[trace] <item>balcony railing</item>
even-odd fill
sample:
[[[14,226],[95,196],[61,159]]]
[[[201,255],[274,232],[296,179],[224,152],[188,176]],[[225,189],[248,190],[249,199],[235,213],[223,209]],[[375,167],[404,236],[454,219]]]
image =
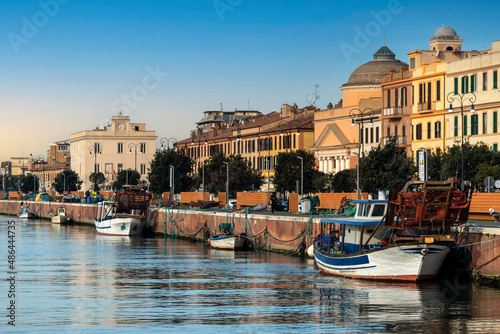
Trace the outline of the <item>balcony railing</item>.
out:
[[[397,136],[396,138],[397,140],[396,145],[401,146],[406,146],[407,144],[407,138],[404,136]],[[388,141],[392,138],[395,138],[393,137],[384,137],[384,145],[387,145]]]
[[[436,102],[426,101],[428,102],[418,103],[417,107],[417,111],[422,112],[420,111],[425,111],[436,110]]]
[[[401,107],[391,107],[389,108],[384,108],[383,111],[383,115],[386,116],[392,116],[403,115],[403,108]]]

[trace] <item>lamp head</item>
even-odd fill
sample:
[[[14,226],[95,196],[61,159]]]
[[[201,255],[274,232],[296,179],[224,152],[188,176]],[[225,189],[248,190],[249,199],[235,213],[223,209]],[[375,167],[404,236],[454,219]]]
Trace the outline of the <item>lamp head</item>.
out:
[[[450,103],[448,112],[451,112],[449,113],[453,112],[453,108],[451,103]]]
[[[470,112],[473,113],[475,112],[474,104],[471,104],[471,108]]]
[[[351,126],[355,126],[355,122],[354,119],[352,119]]]

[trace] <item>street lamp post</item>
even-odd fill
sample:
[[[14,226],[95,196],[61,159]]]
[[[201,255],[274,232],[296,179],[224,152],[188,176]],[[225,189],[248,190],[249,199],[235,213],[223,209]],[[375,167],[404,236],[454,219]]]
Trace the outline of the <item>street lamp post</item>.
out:
[[[102,155],[102,151],[101,144],[99,143],[94,143],[94,145],[88,148],[90,157],[91,156],[94,155],[94,173],[97,173],[97,166],[96,162],[97,154]],[[97,179],[95,176],[94,181],[94,190],[97,189]]]
[[[137,171],[137,149],[138,145],[141,145],[141,143],[130,143],[128,146],[129,150],[129,154],[133,153],[132,152],[132,148],[134,148],[135,157],[135,161],[134,170]],[[140,153],[142,153],[141,151]]]
[[[224,162],[225,165],[226,163],[227,168],[226,185],[226,207],[228,207],[229,195],[229,162]]]
[[[461,182],[465,181],[464,180],[464,154],[463,150],[464,138],[464,111],[463,107],[464,105],[464,101],[468,100],[471,104],[471,108],[470,112],[475,113],[474,104],[476,100],[476,96],[474,93],[470,92],[462,94],[452,92],[447,95],[447,100],[450,104],[448,112],[454,112],[452,104],[455,100],[456,101],[460,102],[460,108],[462,124],[461,135]],[[467,96],[470,95],[470,97]]]
[[[301,122],[296,119],[292,119],[294,120],[286,121],[288,120],[283,120],[279,122],[279,126],[281,130],[280,136],[284,137],[285,133],[284,129],[287,128],[290,135],[290,138],[288,142],[288,145],[290,149],[292,148],[291,141],[291,135],[292,129],[296,128],[297,130],[297,135],[300,136],[300,130]],[[284,139],[283,141],[283,147],[284,145]]]
[[[175,189],[175,167],[172,165],[170,165],[170,181],[171,199],[172,203],[174,201]]]
[[[373,118],[376,111],[371,108],[366,108],[362,110],[356,108],[350,109],[349,115],[352,119],[351,126],[355,126],[356,123],[360,124],[359,133],[359,142],[360,140],[358,151],[360,159],[364,154],[364,143],[367,139],[363,138],[364,124],[365,120],[369,117],[370,122],[370,126],[373,126]]]
[[[205,200],[204,194],[205,190],[204,173],[204,168],[205,164],[203,163],[201,164],[202,170],[202,201],[206,201]]]
[[[357,199],[358,201],[360,196],[359,178],[359,160],[356,166],[356,170],[357,174],[356,179]],[[354,155],[358,156],[358,161],[359,159],[359,153],[353,152]]]
[[[192,136],[191,146],[195,144],[194,139],[197,138],[198,138],[198,164],[196,172],[200,173],[199,172],[199,168],[201,164],[201,139],[204,138],[205,140],[205,145],[208,145],[208,134],[201,132],[194,132]]]
[[[161,149],[161,150],[169,150],[170,148],[170,143],[172,140],[172,148],[177,143],[177,139],[173,138],[166,138],[164,137],[160,139]],[[166,146],[166,149],[165,148]]]
[[[303,166],[304,158],[299,156],[298,157],[301,161],[301,199],[303,199]]]

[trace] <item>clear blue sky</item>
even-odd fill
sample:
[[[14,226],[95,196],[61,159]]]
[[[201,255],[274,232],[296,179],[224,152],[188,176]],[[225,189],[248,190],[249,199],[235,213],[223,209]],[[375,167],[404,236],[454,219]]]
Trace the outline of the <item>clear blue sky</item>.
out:
[[[437,28],[446,23],[465,39],[463,46],[465,50],[490,48],[493,40],[500,39],[498,31],[499,2],[493,1],[472,2],[440,1],[358,1],[354,2],[323,0],[298,1],[286,0],[263,1],[251,0],[155,0],[43,0],[39,1],[3,0],[0,4],[0,112],[2,128],[0,132],[0,160],[7,160],[12,156],[46,153],[49,142],[67,139],[71,133],[94,128],[112,117],[120,106],[135,122],[143,122],[160,137],[186,138],[205,110],[217,110],[220,102],[228,110],[252,108],[267,113],[279,109],[282,103],[296,103],[301,107],[306,104],[307,96],[313,96],[315,84],[319,84],[320,98],[317,105],[323,109],[329,102],[336,103],[341,97],[340,86],[347,81],[351,72],[361,64],[372,59],[372,55],[385,41],[399,59],[407,62],[407,51],[429,48],[428,41]],[[373,29],[365,40],[356,39],[357,30]],[[347,57],[342,49],[347,44],[357,49]],[[121,96],[136,93],[127,103]],[[160,71],[157,81],[148,73]]]

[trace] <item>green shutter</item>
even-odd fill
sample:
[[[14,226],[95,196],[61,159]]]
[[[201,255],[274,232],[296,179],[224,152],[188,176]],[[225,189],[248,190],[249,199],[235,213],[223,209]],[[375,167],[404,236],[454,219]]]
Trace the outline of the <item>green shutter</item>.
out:
[[[498,149],[498,144],[493,144],[493,152],[496,153],[497,153]]]
[[[454,119],[454,136],[457,137],[458,135],[458,116],[455,116]]]
[[[475,92],[476,80],[475,81],[476,77],[475,75],[471,75],[470,82],[470,90],[471,92]]]
[[[493,71],[493,88],[496,89],[498,88],[497,79],[497,71]]]
[[[497,112],[495,112],[497,111],[493,112],[493,133],[497,133],[497,121],[498,123],[497,116]]]
[[[454,93],[457,94],[458,94],[458,77],[454,78]]]
[[[467,117],[465,114],[463,117],[463,135],[466,136],[467,136]]]
[[[478,114],[474,115],[475,117],[475,134],[478,135],[479,133],[478,129],[479,127],[479,115]]]

